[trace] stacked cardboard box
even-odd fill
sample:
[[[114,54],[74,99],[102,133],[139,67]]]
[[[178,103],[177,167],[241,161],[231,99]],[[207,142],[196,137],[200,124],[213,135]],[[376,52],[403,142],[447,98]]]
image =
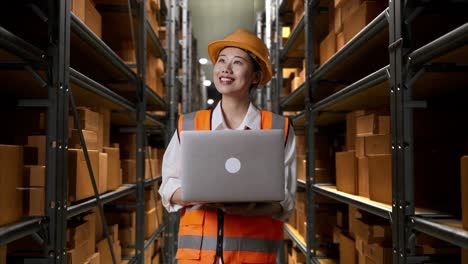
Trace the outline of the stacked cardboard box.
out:
[[[1,245],[0,248],[0,264],[6,264],[7,262],[6,263],[7,253],[7,246],[5,245]]]
[[[106,239],[102,239],[104,240],[99,241],[96,246],[100,257],[99,263],[113,263],[112,258],[111,252],[109,248],[108,242]],[[116,259],[116,263],[121,263],[122,249],[120,245],[120,241],[117,239],[118,237],[112,239],[113,243],[113,249]]]
[[[462,225],[465,230],[468,230],[468,156],[463,156],[461,159],[461,176],[461,193],[462,201],[461,199],[462,207]]]
[[[23,172],[24,181],[22,190],[23,190],[24,209],[25,213],[27,212],[29,216],[40,216],[44,215],[45,193],[45,166],[37,165],[25,165]]]
[[[95,234],[91,232],[95,229],[91,227],[95,225],[89,221],[69,221],[67,225],[67,263],[72,264],[84,263],[93,258],[95,251]]]
[[[357,252],[354,239],[345,233],[341,233],[339,237],[339,250],[340,258],[339,263],[342,264],[357,264],[358,262],[358,252]]]
[[[359,263],[369,263],[381,263],[383,264],[392,263],[392,254],[393,254],[391,246],[391,228],[387,220],[376,217],[366,217],[359,218],[355,223],[356,249],[359,253]]]
[[[74,14],[76,16],[92,30],[97,37],[102,38],[102,18],[100,14],[97,10],[94,1],[90,0],[71,0],[71,10]]]
[[[304,0],[293,0],[292,9],[294,15],[294,19],[293,30],[297,25],[300,20],[304,14]]]
[[[324,38],[320,44],[320,64],[322,65],[338,51],[369,23],[386,7],[384,1],[379,0],[375,1],[365,0],[335,0],[330,2],[329,9],[329,30],[328,35]]]
[[[15,145],[0,145],[0,190],[0,226],[13,223],[19,219],[23,214],[23,201],[22,194],[18,189],[23,186],[23,147]]]

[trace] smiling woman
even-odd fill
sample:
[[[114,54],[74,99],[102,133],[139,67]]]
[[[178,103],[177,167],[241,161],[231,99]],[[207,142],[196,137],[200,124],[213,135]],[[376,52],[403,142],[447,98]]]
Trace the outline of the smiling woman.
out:
[[[268,50],[262,40],[246,29],[239,29],[222,39],[208,43],[208,54],[214,66],[213,75],[213,83],[222,97],[213,110],[204,110],[180,116],[177,130],[168,146],[163,160],[162,183],[160,190],[163,204],[170,213],[182,209],[179,232],[177,259],[182,263],[274,263],[279,243],[283,237],[283,222],[290,214],[294,206],[296,175],[295,140],[294,131],[288,120],[281,116],[256,108],[250,100],[250,88],[267,83],[272,76]],[[282,129],[284,135],[285,199],[279,202],[268,202],[258,203],[254,201],[247,203],[224,204],[182,200],[182,192],[180,172],[183,165],[180,161],[182,141],[178,141],[181,132],[188,130],[262,130],[264,129]],[[230,173],[236,173],[242,165],[237,159],[229,159],[225,166]],[[202,166],[213,165],[207,163]],[[196,173],[189,176],[196,177]]]

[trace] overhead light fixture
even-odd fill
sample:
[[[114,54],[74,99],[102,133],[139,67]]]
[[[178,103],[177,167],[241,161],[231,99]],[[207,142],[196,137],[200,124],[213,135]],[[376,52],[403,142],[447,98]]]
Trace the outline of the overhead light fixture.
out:
[[[207,100],[208,105],[212,105],[214,102],[214,100],[210,98],[210,99]]]
[[[208,87],[213,83],[209,80],[204,80],[203,83],[204,86]]]
[[[199,63],[203,65],[208,63],[208,60],[205,58],[200,58],[199,61]]]

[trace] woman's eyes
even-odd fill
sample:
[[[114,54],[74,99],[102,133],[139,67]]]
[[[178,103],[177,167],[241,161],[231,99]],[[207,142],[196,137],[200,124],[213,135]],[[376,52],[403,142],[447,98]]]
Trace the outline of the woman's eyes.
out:
[[[237,60],[233,61],[233,64],[241,65],[243,64],[241,60]],[[220,63],[224,63],[226,62],[225,59],[221,58],[219,58],[217,62]]]

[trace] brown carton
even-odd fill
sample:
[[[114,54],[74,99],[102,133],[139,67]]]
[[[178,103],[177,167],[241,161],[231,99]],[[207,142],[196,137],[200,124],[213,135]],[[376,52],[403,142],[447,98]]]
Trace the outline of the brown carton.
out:
[[[355,151],[349,151],[345,152],[335,152],[336,158],[336,182],[337,190],[351,194],[357,194],[358,184],[357,164],[357,160],[355,156]]]
[[[133,244],[135,243],[136,229],[135,227],[131,227],[127,228],[123,228],[119,229],[119,235],[120,241],[124,244]]]
[[[90,235],[94,235],[95,234],[91,234],[91,223],[88,221],[82,221],[76,222],[72,221],[67,223],[67,247],[72,249],[75,248],[80,245],[85,241],[87,241],[90,239]]]
[[[14,145],[0,145],[0,216],[0,226],[13,223],[19,219],[23,213],[23,209],[22,192],[17,189],[23,187],[23,147]]]
[[[391,135],[389,134],[385,134],[381,135],[373,135],[364,137],[365,145],[365,155],[368,156],[378,155],[391,154]]]
[[[156,208],[153,208],[145,212],[145,239],[147,239],[156,231],[157,227]]]
[[[367,137],[355,137],[355,145],[356,157],[359,158],[365,157],[365,138]]]
[[[336,46],[337,51],[338,51],[345,46],[346,42],[345,40],[344,33],[342,32],[338,32],[336,36],[336,44],[337,48]]]
[[[153,256],[151,264],[160,264],[161,262],[161,257],[159,252],[157,253]]]
[[[461,159],[461,187],[462,207],[462,225],[464,229],[468,230],[468,156],[463,156]]]
[[[387,243],[391,242],[392,238],[391,233],[391,227],[387,221],[383,219],[373,218],[368,218],[364,217],[355,221],[355,235],[360,239],[369,244],[374,243]]]
[[[104,147],[103,150],[104,153],[107,153],[108,157],[108,166],[107,173],[108,171],[107,186],[106,190],[114,190],[118,188],[122,183],[122,178],[120,172],[121,163],[120,158],[120,153],[119,148],[116,148]]]
[[[89,173],[85,159],[84,155],[83,150],[79,149],[69,149],[68,154],[68,183],[69,201],[73,202],[79,200],[93,196],[94,192],[90,178]],[[99,152],[96,150],[88,150],[88,154],[90,159],[92,169],[97,186],[99,186]]]
[[[24,166],[24,171],[23,169],[24,175],[24,186],[29,187],[45,187],[45,166],[33,165],[26,165],[28,166]]]
[[[355,240],[343,233],[341,233],[339,237],[339,242],[340,260],[340,264],[350,264],[357,263],[357,253],[355,245]]]
[[[378,15],[377,4],[373,1],[365,1],[360,5],[358,9],[354,9],[352,8],[348,9],[342,8],[343,29],[344,36],[346,42],[348,42]]]
[[[367,112],[364,110],[357,110],[352,112],[351,112],[346,115],[346,150],[350,151],[351,150],[355,150],[355,142],[357,133],[356,129],[357,129],[356,119],[360,116],[364,116]]]
[[[88,150],[98,150],[98,142],[97,133],[93,131],[83,130],[82,129],[83,136]],[[77,129],[72,129],[70,138],[69,139],[69,147],[72,148],[82,148],[81,142],[78,131]]]
[[[106,153],[99,153],[99,192],[102,193],[106,192],[107,190],[108,167],[108,154]]]
[[[44,187],[32,187],[34,188],[29,188],[26,192],[29,196],[28,216],[43,216],[45,212],[45,207],[44,209],[45,201],[45,191]]]
[[[371,260],[371,262],[370,262],[366,260],[366,263],[374,263],[389,264],[393,263],[392,261],[393,251],[391,247],[389,246],[385,246],[381,244],[377,243],[376,243],[368,245],[367,256],[365,257]]]
[[[67,260],[67,264],[78,264],[85,263],[88,258],[94,253],[88,251],[89,246],[89,242],[90,241],[86,240],[82,242],[82,243],[71,249],[67,250],[67,254],[66,258]]]
[[[392,166],[391,155],[377,155],[368,157],[369,172],[369,195],[370,199],[379,202],[388,204],[392,204]]]
[[[71,0],[71,10],[74,14],[76,16],[81,20],[84,21],[85,13],[85,1],[81,0]]]
[[[95,253],[87,260],[86,260],[85,264],[100,264],[100,255],[99,253]]]
[[[99,131],[99,113],[96,112],[84,107],[78,107],[77,110],[79,115],[80,121],[81,129],[95,132]]]
[[[322,65],[327,61],[335,54],[337,49],[336,46],[336,35],[334,31],[331,31],[320,43],[320,65]]]
[[[98,124],[97,137],[98,143],[98,148],[100,151],[104,147],[109,147],[110,145],[110,110],[104,107],[93,107],[92,110],[98,113],[99,117]]]
[[[97,217],[96,213],[90,212],[92,213],[87,214],[83,219],[89,223],[89,234],[87,238],[89,240],[88,247],[88,252],[95,252],[96,244],[96,238],[95,240],[96,234],[96,225],[97,225],[96,221]]]
[[[4,264],[8,263],[6,262],[7,254],[7,246],[5,245],[0,245],[0,264]]]
[[[382,116],[375,113],[358,117],[356,121],[357,126],[356,133],[357,136],[366,136],[378,134],[390,134],[390,120],[389,116]]]
[[[363,158],[358,158],[358,195],[369,198],[369,172],[368,157],[361,157]]]
[[[461,259],[461,264],[468,264],[468,249],[462,248]]]
[[[107,263],[113,263],[111,253],[109,249],[108,242],[106,239],[104,239],[100,241],[96,244],[97,250],[100,255],[100,263],[104,264]],[[113,249],[115,254],[116,260],[117,263],[121,263],[121,250],[120,241],[115,241],[113,244]]]
[[[23,149],[23,155],[24,165],[38,165],[38,150],[36,147],[28,146],[24,146]]]
[[[102,36],[102,18],[100,14],[97,10],[93,1],[91,0],[83,0],[85,3],[85,17],[84,21],[87,26],[95,33],[97,37],[101,38]]]
[[[38,152],[38,164],[36,165],[40,165],[44,166],[46,165],[45,160],[46,162],[46,136],[44,135],[41,135],[37,136],[28,136],[27,142],[27,146],[29,146],[36,147]]]

